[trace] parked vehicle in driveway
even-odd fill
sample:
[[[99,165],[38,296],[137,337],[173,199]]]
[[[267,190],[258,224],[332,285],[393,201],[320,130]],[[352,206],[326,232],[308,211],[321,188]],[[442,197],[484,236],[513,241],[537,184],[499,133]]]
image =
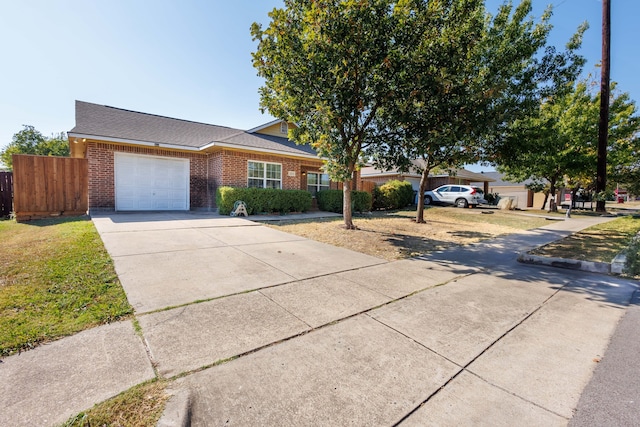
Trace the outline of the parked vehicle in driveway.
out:
[[[474,207],[482,203],[486,203],[486,202],[476,188],[468,185],[443,185],[433,190],[425,192],[424,201],[425,205],[437,204],[452,205],[459,207],[465,208],[470,206]]]

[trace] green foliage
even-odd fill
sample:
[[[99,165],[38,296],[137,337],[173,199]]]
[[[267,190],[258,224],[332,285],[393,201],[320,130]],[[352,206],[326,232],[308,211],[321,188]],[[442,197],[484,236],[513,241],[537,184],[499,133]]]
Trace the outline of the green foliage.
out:
[[[64,132],[54,135],[49,138],[45,137],[31,125],[23,125],[24,129],[13,135],[12,141],[4,150],[0,152],[0,161],[5,164],[8,168],[12,168],[12,154],[26,154],[56,156],[69,156],[69,146]]]
[[[628,248],[626,252],[626,256],[625,273],[631,276],[636,277],[640,277],[640,237],[636,236],[632,241]]]
[[[330,212],[343,213],[343,191],[339,190],[322,190],[316,194],[319,210]],[[362,191],[351,191],[353,209],[352,210],[356,212],[370,212],[372,205],[372,197],[370,193]]]
[[[512,124],[507,140],[510,144],[501,154],[499,169],[506,174],[509,179],[520,181],[531,178],[539,182],[547,181],[550,186],[550,192],[554,193],[557,184],[564,183],[573,188],[593,189],[595,185],[597,158],[599,109],[600,100],[595,83],[584,80],[571,85],[558,92],[557,96],[546,99],[540,105],[537,111],[529,116]],[[634,184],[636,177],[632,171],[638,165],[637,154],[640,150],[640,140],[638,136],[640,122],[635,105],[626,94],[616,94],[614,82],[610,104],[608,158],[610,188],[604,193],[597,196],[595,200],[608,200],[612,187],[616,182]]]
[[[301,144],[310,144],[326,161],[326,170],[332,180],[344,183],[345,201],[349,206],[350,186],[354,171],[363,163],[362,150],[373,145],[393,142],[396,134],[380,121],[380,113],[392,100],[393,94],[390,90],[401,64],[392,54],[395,47],[395,21],[391,0],[322,0],[310,2],[306,0],[285,0],[284,7],[268,13],[271,21],[266,29],[255,22],[251,28],[252,39],[258,42],[257,50],[253,54],[253,64],[259,75],[266,80],[260,90],[260,106],[274,116],[297,124],[289,132],[290,138]],[[353,228],[350,206],[343,209],[346,228]]]
[[[249,216],[262,213],[271,213],[306,212],[311,207],[312,197],[309,192],[302,190],[285,190],[265,188],[249,188],[219,187],[216,192],[216,203],[220,214],[225,215],[230,214],[233,209],[235,202],[239,200],[245,202]]]
[[[373,209],[400,209],[410,205],[413,203],[414,193],[411,183],[407,181],[391,180],[380,186],[375,186],[373,193]]]
[[[392,88],[395,102],[383,110],[383,116],[389,128],[397,130],[401,137],[399,143],[375,146],[367,152],[381,169],[396,168],[403,172],[414,169],[423,174],[422,183],[426,183],[429,173],[433,168],[454,169],[464,164],[478,161],[487,150],[487,145],[502,134],[506,123],[514,120],[534,103],[542,82],[558,75],[549,72],[555,67],[564,68],[551,60],[560,56],[551,50],[540,56],[538,51],[544,46],[549,29],[550,11],[545,12],[537,25],[530,16],[531,0],[523,0],[515,9],[510,1],[502,5],[495,17],[487,17],[483,0],[445,0],[441,1],[408,0],[396,2],[398,48],[394,51],[395,57],[402,65]],[[416,213],[418,222],[423,222],[423,192],[427,188],[421,188]]]

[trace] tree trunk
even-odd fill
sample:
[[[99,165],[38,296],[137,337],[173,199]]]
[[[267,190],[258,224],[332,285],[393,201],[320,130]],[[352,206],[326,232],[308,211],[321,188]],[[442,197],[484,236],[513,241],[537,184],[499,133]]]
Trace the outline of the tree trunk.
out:
[[[416,223],[425,223],[424,216],[424,193],[426,190],[428,179],[429,169],[424,169],[422,173],[418,194],[418,199],[416,211]]]
[[[344,220],[345,228],[349,230],[354,230],[358,228],[353,224],[352,213],[352,200],[351,187],[353,180],[351,179],[343,182],[343,216]]]
[[[550,189],[549,194],[551,198],[550,201],[549,212],[557,212],[556,188],[556,183],[554,179],[553,181],[550,182]]]
[[[542,204],[541,210],[545,210],[549,196],[549,192],[544,192],[545,196],[543,202],[543,206]]]

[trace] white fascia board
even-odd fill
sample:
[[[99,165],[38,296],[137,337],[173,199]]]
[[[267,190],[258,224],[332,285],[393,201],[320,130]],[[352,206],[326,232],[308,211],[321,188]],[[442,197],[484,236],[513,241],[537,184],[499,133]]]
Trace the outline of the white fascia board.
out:
[[[76,133],[67,133],[68,139],[71,140],[75,138],[127,144],[160,148],[167,148],[181,150],[185,151],[200,152],[212,147],[221,147],[259,152],[263,153],[292,156],[318,160],[323,160],[323,158],[314,155],[308,154],[293,153],[275,150],[251,147],[219,142],[213,142],[201,147],[194,147],[171,144],[142,141],[119,138],[107,137]]]
[[[284,120],[276,119],[275,120],[253,128],[246,131],[248,133],[253,133],[267,128],[278,123],[282,122]]]
[[[143,141],[126,139],[93,135],[74,133],[69,133],[67,134],[69,141],[73,138],[89,139],[93,140],[119,143],[136,145],[160,148],[165,148],[181,150],[188,151],[201,151],[198,147],[183,146],[181,145]]]
[[[201,151],[215,146],[218,147],[245,150],[258,152],[272,154],[300,157],[319,160],[317,159],[324,160],[320,157],[315,155],[310,154],[294,153],[283,151],[261,148],[252,147],[248,146],[233,144],[221,142],[214,142],[201,147]]]

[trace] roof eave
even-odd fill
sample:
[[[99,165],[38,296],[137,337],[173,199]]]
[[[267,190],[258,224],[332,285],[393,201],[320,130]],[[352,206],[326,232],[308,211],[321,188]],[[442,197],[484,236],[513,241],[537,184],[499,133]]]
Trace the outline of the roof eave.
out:
[[[299,153],[291,152],[269,149],[252,147],[244,145],[234,144],[222,142],[213,142],[201,147],[201,150],[205,150],[210,148],[217,147],[235,149],[246,150],[264,153],[281,155],[299,157],[318,160],[322,160],[324,159],[316,155],[305,153]]]
[[[199,147],[186,146],[180,145],[136,140],[112,137],[69,132],[68,135],[69,140],[74,138],[81,139],[94,140],[118,143],[151,147],[171,149],[189,151],[200,151]]]
[[[259,148],[227,143],[217,142],[212,142],[200,147],[185,146],[173,144],[161,143],[128,139],[94,135],[81,133],[68,132],[68,140],[79,139],[94,140],[101,141],[150,147],[171,149],[196,152],[201,152],[211,148],[216,147],[245,150],[264,153],[299,157],[317,160],[322,158],[315,155],[304,153],[295,153],[269,149]]]

